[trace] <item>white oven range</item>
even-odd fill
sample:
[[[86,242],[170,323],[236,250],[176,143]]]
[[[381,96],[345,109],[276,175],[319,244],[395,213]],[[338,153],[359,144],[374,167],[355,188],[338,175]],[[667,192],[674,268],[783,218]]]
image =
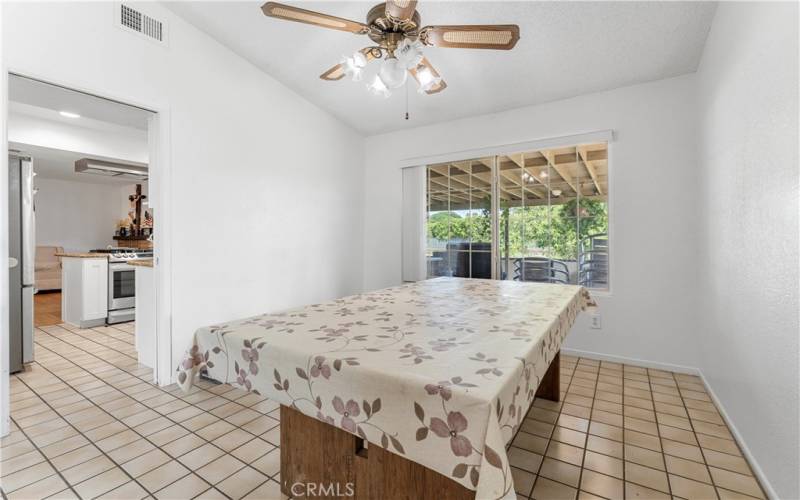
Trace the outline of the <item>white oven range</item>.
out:
[[[126,262],[133,260],[148,259],[153,257],[153,250],[145,250],[120,247],[96,250],[91,252],[108,253],[108,309],[107,324],[113,324],[135,320],[135,267]]]

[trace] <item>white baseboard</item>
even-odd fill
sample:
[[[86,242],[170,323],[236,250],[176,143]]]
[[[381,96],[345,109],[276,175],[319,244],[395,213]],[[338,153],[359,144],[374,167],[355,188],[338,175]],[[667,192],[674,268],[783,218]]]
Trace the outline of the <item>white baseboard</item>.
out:
[[[743,437],[729,416],[724,406],[715,393],[705,376],[700,372],[700,376],[709,395],[716,406],[731,432],[752,469],[761,486],[765,491],[768,498],[772,500],[780,499],[764,473],[762,469],[749,449]]]
[[[561,352],[567,355],[625,364],[642,367],[695,375],[700,375],[700,371],[698,368],[681,365],[651,361],[593,352],[567,348],[562,348]]]
[[[692,367],[625,357],[566,348],[562,348],[561,352],[567,355],[631,365],[699,376],[706,388],[708,393],[727,425],[769,499],[778,500],[778,496],[755,458],[750,451],[743,437],[729,416],[724,406],[717,396],[706,378],[700,369]]]

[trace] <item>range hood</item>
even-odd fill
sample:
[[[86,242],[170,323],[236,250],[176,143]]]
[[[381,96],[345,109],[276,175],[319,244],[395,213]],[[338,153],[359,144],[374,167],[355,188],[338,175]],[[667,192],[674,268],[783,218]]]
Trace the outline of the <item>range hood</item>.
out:
[[[75,161],[74,167],[75,173],[81,173],[113,177],[120,179],[125,179],[143,181],[148,179],[148,165],[143,163],[122,163],[86,158]]]

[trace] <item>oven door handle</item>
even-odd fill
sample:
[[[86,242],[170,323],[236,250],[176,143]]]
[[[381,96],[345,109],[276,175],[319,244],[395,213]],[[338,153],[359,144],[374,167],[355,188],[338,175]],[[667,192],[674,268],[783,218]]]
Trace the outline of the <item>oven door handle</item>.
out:
[[[110,263],[109,266],[109,272],[112,273],[116,271],[118,271],[135,270],[135,266],[133,266],[127,263]]]

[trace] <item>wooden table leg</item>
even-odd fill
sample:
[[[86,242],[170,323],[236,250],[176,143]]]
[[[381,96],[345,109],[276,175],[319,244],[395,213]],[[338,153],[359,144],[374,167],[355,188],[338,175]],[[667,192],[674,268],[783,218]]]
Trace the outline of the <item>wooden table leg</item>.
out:
[[[560,399],[560,349],[550,364],[537,389],[536,397],[558,402]]]
[[[476,493],[449,478],[408,459],[372,444],[365,446],[363,439],[286,406],[281,406],[280,416],[281,422],[281,490],[284,494],[298,498],[331,499],[352,498],[356,500],[432,499],[443,500],[474,500]]]

